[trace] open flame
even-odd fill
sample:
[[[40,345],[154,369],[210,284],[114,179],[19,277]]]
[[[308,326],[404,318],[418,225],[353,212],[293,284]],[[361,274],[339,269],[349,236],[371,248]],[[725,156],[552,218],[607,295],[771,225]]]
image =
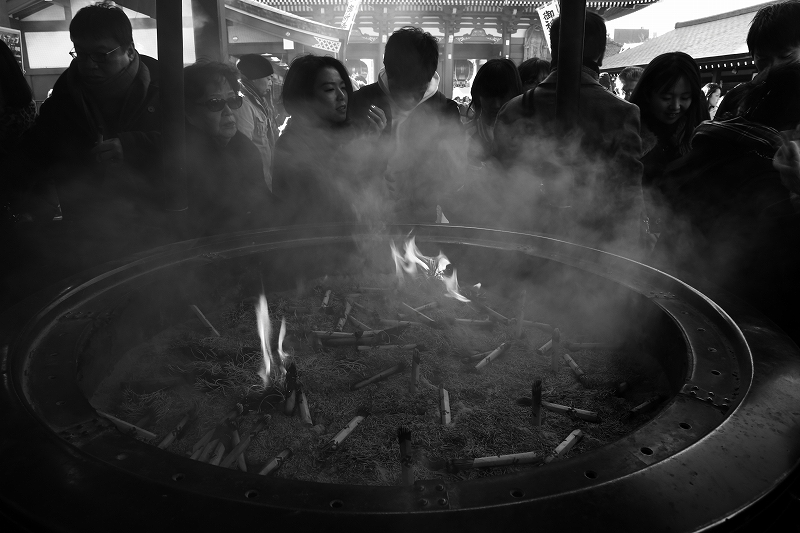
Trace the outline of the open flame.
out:
[[[435,258],[424,256],[415,244],[415,237],[411,237],[406,240],[402,255],[394,243],[390,241],[390,247],[393,259],[395,263],[398,281],[401,285],[405,279],[405,274],[416,276],[419,272],[418,265],[429,277],[433,277],[443,281],[447,291],[446,296],[451,297],[463,302],[471,301],[459,292],[456,269],[452,268],[452,275],[447,276],[446,272],[451,264],[446,256],[440,252]]]
[[[256,313],[258,334],[260,339],[263,362],[257,373],[262,380],[265,389],[268,385],[273,362],[273,356],[270,345],[272,330],[269,314],[268,304],[265,296],[262,294],[259,298],[258,304],[256,308]],[[276,378],[279,383],[283,380],[286,372],[285,367],[285,362],[288,356],[283,348],[283,343],[286,333],[286,326],[285,319],[282,319],[278,340],[278,352]]]

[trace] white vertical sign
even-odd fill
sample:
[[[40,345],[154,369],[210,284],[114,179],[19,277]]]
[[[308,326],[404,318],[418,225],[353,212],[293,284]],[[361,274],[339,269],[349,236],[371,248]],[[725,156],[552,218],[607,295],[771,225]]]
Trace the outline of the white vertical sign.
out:
[[[552,50],[552,46],[550,40],[550,29],[554,20],[560,15],[560,9],[558,0],[554,0],[537,9],[542,25],[542,27],[548,47]]]
[[[346,5],[346,9],[341,22],[341,28],[350,31],[355,22],[356,18],[361,2],[361,0],[348,0]]]

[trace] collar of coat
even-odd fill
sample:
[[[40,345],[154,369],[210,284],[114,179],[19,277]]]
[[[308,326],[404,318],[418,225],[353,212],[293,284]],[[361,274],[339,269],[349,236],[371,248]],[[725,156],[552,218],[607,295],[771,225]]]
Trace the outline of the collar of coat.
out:
[[[599,85],[599,73],[593,69],[585,65],[581,67],[581,85]],[[550,84],[555,85],[558,78],[558,70],[553,70],[541,83],[540,85],[548,85]]]

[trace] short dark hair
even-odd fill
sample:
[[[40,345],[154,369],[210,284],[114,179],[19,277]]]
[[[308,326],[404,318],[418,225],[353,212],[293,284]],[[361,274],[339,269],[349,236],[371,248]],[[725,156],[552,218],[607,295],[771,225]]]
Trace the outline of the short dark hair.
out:
[[[618,77],[624,81],[636,81],[640,79],[644,71],[644,69],[640,67],[632,66],[627,66],[619,73]]]
[[[437,68],[439,56],[438,42],[435,37],[419,28],[408,26],[395,31],[388,39],[385,47],[384,62],[387,75],[395,84],[401,87],[412,87],[421,85],[431,80]]]
[[[519,74],[523,85],[527,85],[541,82],[549,74],[551,67],[551,63],[545,60],[538,58],[531,58],[521,63],[518,69]]]
[[[770,70],[763,82],[750,87],[741,99],[738,110],[738,114],[748,120],[779,130],[794,129],[800,122],[800,100],[796,97],[800,90],[800,64],[788,64]]]
[[[761,54],[776,54],[786,49],[800,45],[800,0],[787,0],[776,4],[766,6],[759,9],[752,21],[747,38],[748,49],[752,55],[758,50]]]
[[[598,14],[587,10],[586,15],[584,30],[585,29],[583,49],[583,56],[584,60],[593,60],[598,57],[600,58],[598,64],[602,63],[602,58],[605,54],[607,37],[607,32],[604,18]],[[550,31],[552,64],[557,65],[559,41],[560,29],[560,16],[554,19]]]
[[[0,88],[0,92],[5,100],[5,104],[8,108],[15,109],[20,109],[24,108],[30,104],[32,100],[32,92],[14,55],[4,41],[0,39]]]
[[[353,90],[352,83],[346,68],[341,62],[330,56],[319,56],[310,54],[298,57],[292,61],[284,80],[282,92],[283,105],[289,115],[294,115],[302,111],[305,107],[305,102],[312,98],[314,87],[314,83],[319,72],[326,68],[333,68],[339,73],[345,85],[349,103],[352,98]]]
[[[238,71],[231,66],[220,62],[205,60],[200,60],[195,63],[184,68],[184,97],[186,103],[192,102],[203,96],[207,85],[211,83],[220,83],[227,82],[233,91],[238,92],[240,89]]]
[[[73,42],[77,38],[110,38],[116,41],[123,48],[133,42],[132,29],[130,21],[122,9],[110,3],[100,2],[99,3],[82,8],[75,15],[69,25],[70,38]]]
[[[712,82],[704,85],[702,89],[704,93],[707,98],[711,95],[718,90],[722,92],[722,85]]]
[[[630,103],[637,105],[640,109],[642,123],[652,131],[659,131],[663,129],[652,115],[648,104],[649,100],[661,91],[671,88],[682,78],[686,79],[690,86],[692,101],[687,111],[684,123],[677,126],[682,129],[678,132],[678,143],[682,150],[688,150],[693,130],[703,121],[709,119],[707,100],[701,88],[701,78],[698,65],[692,57],[682,52],[671,52],[657,56],[646,66],[630,98]]]
[[[518,96],[522,91],[522,83],[516,65],[509,59],[493,58],[480,67],[473,81],[471,89],[472,105],[477,114],[481,112],[480,97],[486,97],[491,98],[504,96],[512,91],[512,96]]]

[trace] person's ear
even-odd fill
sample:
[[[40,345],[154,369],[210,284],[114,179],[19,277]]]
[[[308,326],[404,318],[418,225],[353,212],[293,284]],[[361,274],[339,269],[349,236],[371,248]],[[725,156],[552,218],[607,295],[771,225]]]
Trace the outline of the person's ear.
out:
[[[129,59],[133,60],[136,52],[134,43],[132,41],[128,46],[128,47],[126,51],[126,55]]]

